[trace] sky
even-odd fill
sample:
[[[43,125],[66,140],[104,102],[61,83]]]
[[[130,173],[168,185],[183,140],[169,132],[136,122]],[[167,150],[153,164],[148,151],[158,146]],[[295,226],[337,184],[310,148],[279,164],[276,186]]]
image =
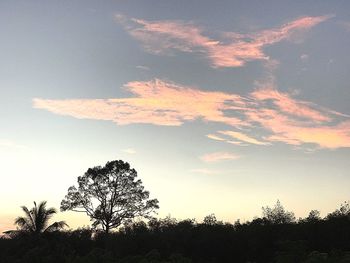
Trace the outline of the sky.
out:
[[[136,170],[145,187],[160,204],[159,217],[171,216],[180,219],[195,218],[199,221],[212,212],[222,221],[249,220],[261,215],[261,206],[273,206],[279,198],[286,209],[294,211],[297,217],[305,217],[311,209],[318,209],[323,216],[339,207],[341,203],[350,199],[350,103],[350,60],[350,3],[346,1],[215,1],[183,0],[173,1],[71,0],[53,1],[1,0],[0,5],[0,156],[1,163],[0,231],[13,229],[13,219],[21,213],[20,205],[32,206],[34,201],[48,200],[48,206],[58,208],[67,191],[87,169],[117,159],[129,162]],[[55,215],[56,220],[65,220],[73,228],[90,225],[88,217],[71,211]]]

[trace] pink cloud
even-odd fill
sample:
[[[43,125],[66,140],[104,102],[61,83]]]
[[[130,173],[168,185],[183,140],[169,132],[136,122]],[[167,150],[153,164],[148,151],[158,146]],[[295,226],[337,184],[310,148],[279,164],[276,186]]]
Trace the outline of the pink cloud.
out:
[[[158,54],[160,54],[174,50],[178,50],[184,52],[198,52],[205,55],[211,62],[213,67],[238,67],[243,66],[246,62],[254,60],[267,60],[268,56],[264,53],[263,48],[281,41],[295,38],[295,36],[330,18],[332,16],[302,17],[285,24],[277,28],[262,31],[250,34],[240,34],[232,32],[228,32],[222,33],[223,38],[216,40],[205,35],[203,29],[189,22],[177,21],[150,21],[139,19],[127,19],[125,16],[117,15],[117,21],[123,24],[130,35],[142,42],[147,51]]]
[[[145,82],[129,82],[124,86],[128,91],[134,94],[133,98],[103,99],[83,99],[61,100],[52,100],[34,99],[33,102],[35,108],[45,109],[54,113],[62,115],[66,115],[81,119],[86,119],[109,120],[121,125],[136,123],[148,123],[158,125],[166,125],[177,126],[181,125],[186,121],[192,121],[196,119],[203,119],[204,121],[221,122],[230,125],[240,125],[242,121],[238,118],[225,116],[224,111],[228,107],[227,105],[240,107],[244,106],[245,102],[239,95],[208,91],[202,91],[194,88],[182,86],[169,82],[156,79],[156,80]]]
[[[306,101],[296,99],[290,94],[281,92],[270,86],[265,85],[244,97],[238,94],[200,90],[196,88],[183,86],[170,82],[156,79],[149,81],[136,81],[127,83],[124,88],[130,92],[133,96],[126,98],[104,99],[79,99],[61,100],[33,99],[34,108],[44,109],[57,114],[70,116],[81,119],[90,119],[111,121],[119,125],[124,125],[138,123],[144,123],[158,125],[179,126],[186,122],[197,120],[201,120],[205,122],[215,122],[227,125],[229,129],[206,135],[211,139],[238,145],[254,144],[263,146],[275,142],[281,142],[294,145],[312,144],[319,147],[332,149],[344,147],[350,147],[350,127],[349,116],[319,106]],[[251,136],[236,130],[249,127]]]
[[[327,148],[332,149],[346,147],[350,147],[350,121],[344,121],[340,122],[336,125],[328,123],[308,122],[299,121],[283,114],[283,113],[270,109],[262,109],[255,111],[251,111],[247,113],[249,120],[258,123],[267,130],[271,132],[272,134],[264,139],[271,142],[278,141],[293,145],[299,145],[307,143],[315,144],[322,148]]]
[[[216,162],[220,161],[235,160],[241,157],[237,155],[232,153],[226,152],[213,152],[215,153],[206,154],[200,157],[201,160],[205,162]]]
[[[251,94],[256,100],[262,101],[266,101],[271,100],[279,109],[285,113],[300,117],[318,122],[330,121],[330,117],[319,111],[312,108],[310,103],[302,101],[298,101],[292,98],[288,94],[280,92],[273,88],[263,88],[255,91]]]

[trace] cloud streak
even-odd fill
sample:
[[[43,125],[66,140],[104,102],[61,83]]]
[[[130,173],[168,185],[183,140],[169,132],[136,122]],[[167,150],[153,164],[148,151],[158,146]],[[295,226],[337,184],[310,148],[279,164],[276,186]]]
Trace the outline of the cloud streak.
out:
[[[172,54],[174,50],[185,52],[204,54],[210,60],[212,67],[216,68],[223,67],[238,67],[243,66],[246,62],[256,60],[267,60],[270,58],[265,54],[263,49],[267,46],[272,45],[284,40],[294,40],[299,39],[301,34],[320,23],[332,17],[328,15],[324,16],[317,16],[313,17],[309,16],[299,18],[275,28],[252,33],[243,34],[234,32],[223,32],[220,39],[214,39],[206,35],[204,29],[191,22],[178,21],[150,21],[132,18],[130,19],[122,15],[118,14],[115,19],[123,25],[125,29],[131,36],[140,41],[148,52],[159,54]]]
[[[262,145],[267,145],[270,143],[266,142],[260,141],[245,134],[241,132],[231,131],[219,131],[220,134],[226,135],[233,138],[238,140],[244,142],[251,144]]]
[[[213,134],[207,134],[209,135],[205,135],[210,139],[220,141],[227,141],[225,139],[217,135]]]
[[[45,109],[57,114],[72,116],[81,119],[93,119],[114,121],[116,124],[123,125],[137,123],[146,123],[158,125],[162,125],[177,126],[181,125],[186,121],[192,121],[196,119],[202,119],[206,121],[219,122],[226,123],[230,125],[239,125],[242,121],[235,117],[231,117],[225,116],[223,111],[232,107],[242,107],[246,104],[241,96],[233,94],[228,94],[221,92],[203,91],[189,87],[181,86],[174,83],[156,79],[151,81],[143,82],[136,81],[127,83],[124,87],[135,96],[131,98],[113,99],[94,99],[52,100],[34,99],[33,102],[35,108]]]
[[[236,94],[213,91],[203,91],[193,87],[183,86],[172,82],[156,79],[149,81],[134,81],[128,83],[123,87],[133,95],[128,98],[102,99],[86,99],[52,100],[36,98],[32,101],[35,108],[48,110],[53,113],[84,119],[104,120],[111,121],[119,125],[136,124],[149,124],[171,126],[179,126],[186,122],[201,120],[205,122],[214,122],[227,125],[228,129],[222,130],[206,135],[211,139],[225,142],[238,146],[255,145],[262,146],[277,142],[295,145],[311,144],[317,147],[333,149],[345,147],[350,147],[350,125],[349,116],[321,107],[310,102],[297,99],[290,94],[279,91],[270,84],[262,85],[254,91],[244,96]]]
[[[321,112],[317,110],[312,109],[311,103],[302,101],[298,101],[292,98],[288,94],[279,92],[279,91],[271,87],[267,88],[262,88],[255,91],[251,94],[255,99],[262,102],[271,101],[281,112],[303,118],[311,120],[315,122],[319,122],[330,121],[330,117]]]
[[[131,19],[119,14],[116,18],[134,38],[140,40],[148,51],[159,54],[168,53],[175,50],[201,54],[208,58],[213,67],[239,67],[252,60],[264,60],[266,69],[271,73],[264,83],[257,83],[257,88],[252,92],[243,96],[238,94],[215,91],[204,91],[197,88],[182,85],[158,79],[147,81],[134,81],[126,83],[124,87],[132,96],[125,98],[53,100],[37,98],[33,99],[33,106],[57,114],[75,117],[74,118],[112,121],[118,125],[139,124],[148,124],[168,126],[179,126],[187,122],[198,120],[220,123],[228,126],[229,128],[205,135],[210,139],[229,143],[235,146],[255,145],[260,146],[269,145],[276,142],[281,142],[296,146],[311,144],[317,147],[333,149],[344,147],[350,147],[350,131],[349,116],[319,106],[310,102],[298,99],[288,93],[279,91],[275,86],[272,71],[278,66],[277,62],[267,56],[264,52],[264,47],[286,40],[294,41],[300,38],[300,34],[326,20],[332,16],[301,17],[278,27],[253,33],[241,34],[233,32],[222,32],[220,39],[210,38],[205,30],[190,22],[176,21],[150,21],[139,19]]]
[[[16,143],[10,140],[6,139],[0,139],[0,150],[1,148],[12,149],[26,149],[27,147],[27,146],[19,144]]]
[[[128,149],[123,149],[122,152],[129,154],[136,154],[136,150],[132,148],[126,148]]]
[[[215,153],[206,154],[200,157],[200,159],[204,162],[210,162],[208,163],[215,162],[232,160],[235,160],[241,157],[237,155],[229,152],[213,152]]]

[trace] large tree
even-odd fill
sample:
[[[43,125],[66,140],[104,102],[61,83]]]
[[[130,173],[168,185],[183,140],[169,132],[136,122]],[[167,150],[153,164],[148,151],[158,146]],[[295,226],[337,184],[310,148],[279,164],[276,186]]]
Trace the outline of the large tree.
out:
[[[50,232],[62,229],[66,226],[69,226],[63,221],[55,222],[48,226],[49,221],[54,214],[56,214],[56,208],[46,208],[46,201],[41,201],[38,206],[35,201],[34,206],[30,211],[25,205],[21,207],[25,215],[24,217],[20,216],[15,219],[15,224],[18,226],[18,230],[10,230],[3,233],[13,235],[24,232],[34,234],[39,234],[45,232]]]
[[[61,203],[61,211],[65,211],[70,210],[78,212],[83,212],[87,214],[93,222],[93,227],[101,226],[107,234],[111,229],[119,226],[127,221],[139,216],[148,218],[155,209],[159,208],[157,199],[149,199],[149,192],[143,189],[142,180],[136,179],[137,173],[135,169],[130,168],[129,163],[119,160],[108,162],[104,167],[98,166],[88,169],[84,175],[78,177],[78,187],[72,186],[68,189],[68,193]]]

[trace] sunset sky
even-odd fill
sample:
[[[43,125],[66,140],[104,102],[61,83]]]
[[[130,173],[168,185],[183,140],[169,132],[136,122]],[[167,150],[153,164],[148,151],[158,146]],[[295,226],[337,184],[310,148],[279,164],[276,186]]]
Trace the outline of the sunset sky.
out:
[[[178,0],[174,1],[70,0],[54,1],[0,0],[0,160],[1,164],[0,231],[14,228],[13,219],[21,213],[20,205],[32,206],[33,201],[47,200],[49,205],[58,208],[67,190],[88,168],[117,159],[128,161],[137,171],[151,197],[159,200],[160,207],[158,215],[162,217],[169,215],[180,219],[195,218],[200,221],[211,212],[224,221],[249,220],[261,215],[261,206],[271,206],[279,199],[286,208],[302,218],[312,209],[320,210],[322,216],[336,209],[341,203],[350,199],[350,59],[350,1],[228,1]],[[84,214],[65,212],[57,215],[55,219],[63,219],[73,228],[91,224]]]

